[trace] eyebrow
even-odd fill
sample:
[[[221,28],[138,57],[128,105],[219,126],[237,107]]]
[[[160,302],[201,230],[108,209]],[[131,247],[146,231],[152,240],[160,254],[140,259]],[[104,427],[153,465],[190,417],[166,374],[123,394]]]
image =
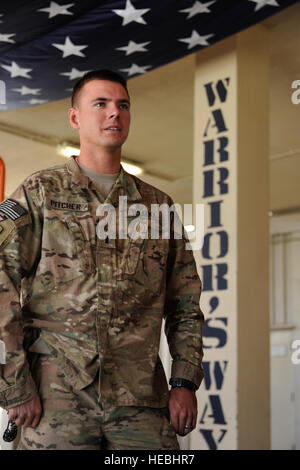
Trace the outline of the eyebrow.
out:
[[[98,101],[111,101],[110,99],[102,97],[98,97],[94,99],[90,102],[92,103]],[[125,103],[130,104],[130,101],[126,99],[117,99],[116,101],[119,103]]]

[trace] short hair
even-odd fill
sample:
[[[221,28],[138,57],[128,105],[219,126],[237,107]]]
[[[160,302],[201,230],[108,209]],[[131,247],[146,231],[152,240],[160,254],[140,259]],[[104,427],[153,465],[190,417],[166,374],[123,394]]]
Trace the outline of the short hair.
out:
[[[127,87],[127,82],[125,78],[116,72],[110,70],[104,69],[97,70],[91,71],[81,77],[79,81],[77,81],[73,88],[71,99],[71,106],[74,107],[77,95],[86,83],[93,80],[106,80],[116,82],[121,84],[126,91],[129,97],[129,93]]]

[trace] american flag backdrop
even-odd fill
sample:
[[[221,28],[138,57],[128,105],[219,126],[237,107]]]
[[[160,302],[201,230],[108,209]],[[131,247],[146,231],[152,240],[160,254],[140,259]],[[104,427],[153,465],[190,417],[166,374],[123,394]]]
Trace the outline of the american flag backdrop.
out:
[[[299,0],[214,0],[210,1],[180,0],[86,0],[80,1],[60,0],[56,1],[42,0],[0,0],[0,83],[2,102],[0,110],[14,109],[32,106],[69,97],[74,83],[86,72],[93,69],[106,68],[119,72],[127,79],[140,75],[209,46],[235,33],[255,24],[297,2]]]

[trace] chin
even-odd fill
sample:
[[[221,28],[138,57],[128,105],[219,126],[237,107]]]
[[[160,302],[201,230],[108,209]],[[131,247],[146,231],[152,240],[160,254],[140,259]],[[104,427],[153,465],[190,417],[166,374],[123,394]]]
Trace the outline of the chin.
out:
[[[120,140],[114,139],[113,139],[110,141],[105,142],[104,146],[108,148],[116,149],[121,147],[124,144],[125,140],[123,139],[118,139]]]
[[[105,143],[107,144],[101,145],[101,149],[102,148],[110,152],[113,152],[119,150],[117,149],[121,149],[122,145],[120,142],[120,144],[112,143]]]

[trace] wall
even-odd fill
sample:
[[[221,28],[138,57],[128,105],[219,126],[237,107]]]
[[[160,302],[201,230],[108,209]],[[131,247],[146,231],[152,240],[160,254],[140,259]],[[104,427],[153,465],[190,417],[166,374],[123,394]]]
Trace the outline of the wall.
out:
[[[271,234],[270,254],[271,264],[271,276],[270,280],[271,288],[270,300],[271,308],[270,315],[271,331],[270,335],[271,347],[271,411],[272,449],[300,449],[300,364],[293,364],[292,355],[297,352],[292,347],[293,341],[300,340],[300,213],[291,215],[272,217],[270,226]],[[300,351],[297,358],[300,363]]]

